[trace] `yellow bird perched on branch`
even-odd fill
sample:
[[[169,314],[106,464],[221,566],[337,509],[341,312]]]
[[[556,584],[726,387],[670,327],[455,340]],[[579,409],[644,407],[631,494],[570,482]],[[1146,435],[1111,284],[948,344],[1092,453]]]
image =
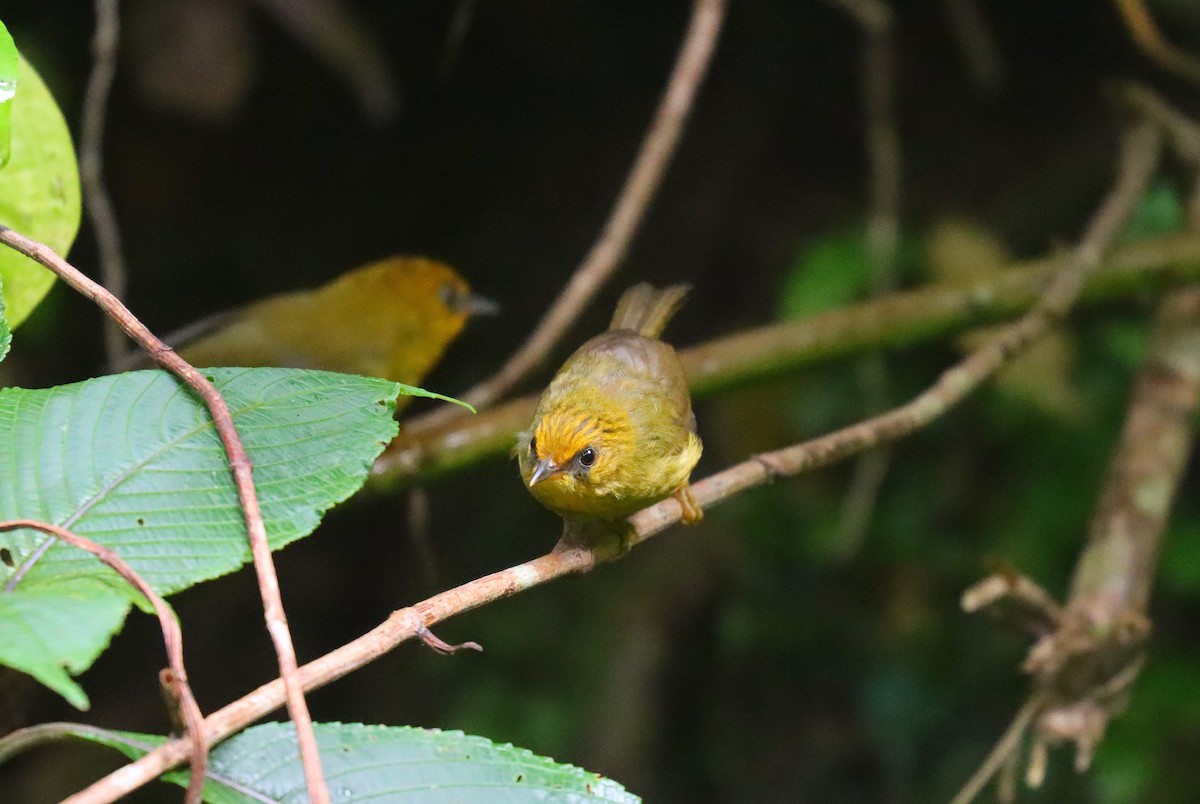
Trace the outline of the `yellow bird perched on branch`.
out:
[[[688,479],[703,450],[696,429],[687,382],[675,351],[658,337],[690,288],[683,284],[657,290],[644,282],[629,289],[620,299],[608,331],[589,340],[565,362],[541,397],[528,432],[519,435],[516,450],[521,474],[534,498],[569,521],[612,521],[622,519],[673,494],[680,502],[685,523],[698,522],[703,513],[689,494]]]
[[[353,269],[320,288],[276,295],[203,323],[213,330],[178,349],[184,359],[196,366],[279,366],[326,370],[380,377],[416,386],[439,359],[472,314],[495,312],[495,304],[471,293],[467,283],[449,266],[428,258],[396,256]]]

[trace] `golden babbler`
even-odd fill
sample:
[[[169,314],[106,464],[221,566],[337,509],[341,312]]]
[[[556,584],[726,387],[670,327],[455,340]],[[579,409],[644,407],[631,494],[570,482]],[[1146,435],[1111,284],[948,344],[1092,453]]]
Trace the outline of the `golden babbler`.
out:
[[[584,343],[563,365],[541,397],[529,431],[519,436],[516,450],[522,475],[535,499],[569,520],[620,520],[673,494],[680,501],[684,522],[695,523],[703,514],[691,497],[687,481],[702,452],[684,373],[674,349],[657,338],[690,289],[686,284],[658,290],[644,282],[627,290],[618,303],[609,330]]]
[[[450,266],[424,257],[396,256],[353,269],[322,287],[273,296],[209,321],[216,329],[179,348],[180,355],[197,366],[284,366],[335,371],[380,377],[411,385],[418,384],[439,359],[472,314],[492,311],[494,304],[471,293],[467,284]]]

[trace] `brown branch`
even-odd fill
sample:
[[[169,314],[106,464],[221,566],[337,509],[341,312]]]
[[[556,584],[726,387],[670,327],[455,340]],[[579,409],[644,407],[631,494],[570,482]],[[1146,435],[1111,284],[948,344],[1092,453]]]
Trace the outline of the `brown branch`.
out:
[[[1022,668],[1033,677],[1037,710],[1031,722],[1035,734],[1026,767],[1026,784],[1038,788],[1046,772],[1049,745],[1066,741],[1076,745],[1075,770],[1086,771],[1110,721],[1124,709],[1129,691],[1145,661],[1143,648],[1152,627],[1146,612],[1161,543],[1173,501],[1195,438],[1194,417],[1200,406],[1200,284],[1174,291],[1160,305],[1149,347],[1136,381],[1123,428],[1076,568],[1069,599],[1061,609],[1035,582],[1023,577],[989,604],[1010,593],[1025,608],[1043,609],[1046,628],[1030,650]],[[1121,96],[1138,114],[1163,131],[1176,153],[1200,172],[1200,128],[1144,87],[1125,85]],[[967,785],[977,793],[998,767],[990,756]],[[1189,207],[1189,227],[1200,230],[1200,179]],[[972,597],[995,579],[987,579],[964,596],[964,609]],[[1010,759],[1018,758],[1014,742]]]
[[[706,508],[756,486],[827,464],[861,450],[908,435],[964,397],[1066,312],[1082,286],[1084,275],[1098,265],[1155,170],[1160,142],[1155,129],[1138,125],[1125,138],[1117,181],[1073,252],[1037,304],[1020,320],[1004,329],[994,340],[943,374],[935,385],[902,408],[822,437],[770,453],[761,454],[691,485],[695,503]],[[306,689],[316,688],[346,675],[450,617],[569,574],[587,572],[600,563],[620,558],[632,547],[681,520],[679,501],[669,498],[630,517],[631,531],[623,538],[590,547],[561,543],[549,554],[448,590],[410,607],[393,612],[385,622],[363,636],[302,667],[299,674]],[[136,789],[182,761],[187,755],[189,739],[177,738],[94,784],[67,802],[111,801]],[[279,707],[283,700],[282,684],[276,679],[209,716],[205,722],[205,737],[215,743]]]
[[[1110,720],[1123,708],[1125,688],[1132,682],[1142,659],[1142,648],[1151,628],[1145,615],[1161,543],[1173,502],[1194,438],[1194,416],[1200,402],[1200,286],[1178,291],[1162,301],[1150,349],[1136,382],[1125,424],[1076,569],[1060,628],[1035,644],[1024,665],[1048,700],[1037,721],[1038,738],[1043,742],[1073,741],[1077,747],[1076,768],[1085,769]]]
[[[1044,776],[1047,745],[1068,740],[1076,745],[1076,770],[1085,770],[1110,721],[1120,713],[1144,660],[1143,647],[1151,628],[1145,612],[1170,509],[1194,439],[1194,416],[1200,404],[1200,290],[1199,286],[1173,292],[1161,305],[1149,351],[1137,379],[1124,427],[1088,533],[1088,540],[1077,563],[1069,601],[1062,609],[1034,582],[1024,577],[986,579],[964,595],[964,609],[970,611],[985,605],[1048,612],[1040,618],[1044,627],[1022,667],[1033,676],[1036,710],[1029,717],[1024,707],[1006,734],[1032,726],[1036,734],[1026,774],[1029,785],[1037,787]],[[985,786],[1000,765],[994,750],[955,801],[967,802]],[[1001,740],[1014,757],[1020,740]]]
[[[1115,87],[1119,99],[1137,114],[1159,125],[1167,140],[1172,152],[1191,165],[1200,167],[1200,125],[1166,102],[1162,97],[1145,85],[1135,82],[1119,82]],[[1199,230],[1200,226],[1190,226],[1193,231]],[[1198,205],[1192,204],[1190,208],[1194,212]]]
[[[1113,0],[1132,38],[1145,54],[1164,68],[1193,82],[1200,84],[1200,60],[1177,47],[1165,38],[1143,0]]]
[[[296,727],[311,800],[320,804],[329,800],[322,776],[315,736],[301,685],[297,678],[297,663],[252,474],[252,464],[237,434],[228,406],[211,382],[164,344],[114,296],[102,286],[84,275],[45,245],[32,240],[6,227],[0,226],[0,242],[48,268],[72,288],[94,302],[163,367],[180,378],[201,398],[211,416],[226,453],[243,512],[263,604],[265,621],[277,655],[281,677],[287,690],[288,711]]]
[[[102,283],[117,299],[125,298],[127,290],[127,273],[120,233],[112,203],[103,178],[103,137],[107,107],[116,67],[119,38],[119,0],[96,0],[96,27],[93,42],[93,64],[84,99],[81,127],[79,154],[80,179],[87,210],[97,239]],[[119,325],[112,318],[106,318],[104,324],[104,339],[106,359],[111,368],[125,353],[126,343]]]
[[[727,0],[695,0],[689,25],[666,89],[649,130],[608,220],[597,241],[529,337],[497,372],[458,397],[479,409],[488,406],[506,394],[544,361],[581,312],[612,275],[625,254],[673,156],[699,87],[707,71],[723,21]],[[430,429],[462,414],[464,409],[448,405],[407,423],[412,432]]]
[[[208,756],[208,745],[203,736],[203,715],[188,683],[183,656],[183,639],[181,629],[173,611],[145,580],[112,550],[66,529],[49,523],[23,519],[0,522],[0,533],[20,529],[33,529],[49,535],[91,554],[110,567],[151,602],[159,620],[171,674],[171,696],[178,706],[170,711],[173,722],[180,718],[189,737],[191,762],[191,775],[185,798],[188,804],[201,801]]]

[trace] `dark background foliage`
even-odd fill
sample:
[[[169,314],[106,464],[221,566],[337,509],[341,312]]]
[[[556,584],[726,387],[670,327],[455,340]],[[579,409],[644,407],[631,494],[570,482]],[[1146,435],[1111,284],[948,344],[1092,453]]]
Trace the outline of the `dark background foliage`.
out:
[[[838,517],[851,469],[842,465],[750,493],[713,511],[699,528],[671,530],[614,565],[465,615],[438,630],[447,641],[479,640],[487,652],[444,658],[411,644],[310,698],[315,718],[463,729],[609,774],[651,801],[921,801],[946,799],[978,764],[1022,699],[1022,641],[958,611],[958,594],[991,567],[1012,564],[1062,593],[1117,429],[1150,306],[1141,299],[1073,318],[1071,387],[1081,403],[1069,416],[992,388],[898,448],[867,536],[860,546],[839,542]],[[129,39],[111,103],[106,170],[128,249],[131,307],[159,333],[263,294],[318,284],[355,265],[390,253],[425,253],[448,261],[505,308],[502,318],[474,321],[425,386],[450,393],[487,374],[523,339],[597,235],[653,112],[687,19],[688,2],[479,2],[451,70],[442,69],[455,3],[346,3],[382,49],[401,102],[391,122],[372,123],[331,70],[253,3],[230,47],[249,72],[208,76],[209,81],[248,81],[243,99],[208,121],[162,106],[133,80],[155,51],[137,31],[155,4],[131,2],[124,10]],[[811,249],[861,232],[867,179],[862,139],[858,29],[844,14],[820,2],[737,0],[678,156],[619,276],[557,355],[602,327],[620,288],[639,280],[693,282],[696,290],[668,335],[687,345],[787,314],[782,290],[811,264]],[[1007,68],[1001,89],[985,93],[968,79],[939,3],[896,2],[900,74],[896,102],[905,158],[904,226],[918,254],[926,228],[949,215],[977,218],[1019,255],[1035,255],[1073,239],[1109,179],[1118,121],[1104,97],[1106,79],[1137,75],[1185,100],[1196,92],[1163,77],[1135,52],[1108,2],[981,2]],[[422,573],[402,496],[364,495],[332,513],[318,533],[277,556],[288,612],[302,659],[319,656],[429,593],[547,551],[558,525],[520,489],[515,466],[495,460],[428,487],[436,582]],[[1200,515],[1193,473],[1185,480],[1151,613],[1157,625],[1148,668],[1086,778],[1074,777],[1058,754],[1042,801],[1188,801],[1200,782]],[[851,421],[863,414],[853,366],[847,363],[702,401],[697,408],[707,449],[699,473]],[[275,674],[252,574],[245,571],[177,595],[194,687],[205,710],[215,709]],[[53,385],[100,372],[99,317],[88,304],[59,287],[18,335],[6,370],[11,384]],[[82,681],[95,705],[86,718],[105,727],[166,731],[155,686],[162,648],[155,622],[137,615]],[[75,128],[89,65],[92,3],[9,0],[1,11],[20,48],[37,64]],[[38,752],[0,769],[0,799],[54,801],[117,762],[97,748],[66,747]],[[951,343],[887,354],[895,402],[918,390],[957,354]],[[78,717],[49,691],[8,680],[9,724]],[[1183,4],[1162,4],[1175,39],[1197,50],[1200,25]],[[71,257],[87,271],[98,262],[86,225]],[[177,790],[150,787],[133,800],[176,800]],[[919,258],[902,281],[925,281]]]

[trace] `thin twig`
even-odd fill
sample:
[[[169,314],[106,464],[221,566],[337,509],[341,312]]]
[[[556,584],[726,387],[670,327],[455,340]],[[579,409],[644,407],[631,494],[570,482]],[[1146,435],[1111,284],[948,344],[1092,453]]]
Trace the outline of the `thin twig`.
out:
[[[257,0],[259,5],[301,43],[311,49],[351,86],[367,119],[376,124],[385,124],[395,117],[400,107],[400,95],[383,50],[368,27],[353,16],[351,5],[330,0],[299,2],[292,0]]]
[[[895,68],[893,15],[890,7],[880,0],[834,0],[855,19],[863,29],[861,80],[866,145],[869,167],[869,207],[867,217],[866,254],[870,272],[870,296],[880,297],[894,292],[898,286],[896,263],[899,239],[902,168],[900,141],[895,120],[894,105]],[[838,550],[843,557],[855,554],[865,537],[890,464],[891,449],[881,448],[864,453],[856,460],[849,488],[844,497],[839,525]],[[875,353],[862,358],[858,367],[859,387],[863,396],[865,413],[871,417],[885,411],[889,404],[889,383],[887,367],[882,353]]]
[[[1162,97],[1145,85],[1135,82],[1121,82],[1116,85],[1117,96],[1135,113],[1158,124],[1166,137],[1171,150],[1181,159],[1195,167],[1200,167],[1200,124],[1166,102]],[[1188,211],[1195,212],[1196,204],[1191,204]],[[1197,230],[1197,225],[1190,225],[1193,231]],[[1200,181],[1195,185],[1200,188]]]
[[[170,713],[173,721],[179,716],[190,738],[191,752],[191,775],[184,801],[190,804],[201,801],[208,756],[208,745],[203,736],[203,715],[189,685],[183,657],[183,639],[181,629],[173,611],[145,580],[112,550],[59,526],[39,521],[22,519],[0,522],[0,533],[20,529],[30,529],[42,532],[89,553],[114,570],[151,602],[159,620],[172,677],[171,694],[179,707]]]
[[[950,804],[970,804],[988,783],[1020,750],[1021,744],[1030,723],[1040,710],[1042,703],[1037,695],[1031,695],[1029,699],[1024,703],[1002,736],[998,740],[986,759],[952,799]]]
[[[946,18],[969,74],[978,89],[992,93],[997,92],[1005,82],[1005,67],[994,35],[977,0],[943,0]]]
[[[796,320],[740,331],[679,352],[693,396],[700,397],[874,349],[903,346],[937,339],[981,325],[1003,321],[1028,310],[1066,258],[1061,255],[1032,262],[1009,265],[992,277],[968,287],[931,286]],[[511,451],[516,432],[527,426],[538,399],[532,395],[510,401],[474,416],[455,420],[416,437],[405,428],[374,464],[372,486],[387,489],[446,474]],[[1091,304],[1137,294],[1159,293],[1166,288],[1200,280],[1200,234],[1181,234],[1127,245],[1107,258],[1103,268],[1088,276],[1080,300]]]
[[[445,82],[450,80],[453,75],[463,44],[470,29],[476,8],[477,0],[457,0],[447,30],[438,67],[439,79]]]
[[[96,0],[96,27],[93,42],[93,64],[83,104],[80,141],[80,178],[85,204],[95,232],[99,254],[102,283],[118,300],[125,298],[127,291],[127,271],[120,232],[115,213],[103,176],[103,139],[108,102],[116,68],[119,38],[119,0]],[[104,342],[107,361],[110,367],[115,365],[125,352],[126,342],[120,327],[112,318],[106,318],[104,324]]]
[[[281,598],[279,585],[252,476],[252,464],[237,433],[228,407],[218,391],[201,373],[164,344],[109,291],[84,275],[43,244],[32,240],[6,227],[0,226],[0,242],[48,268],[72,288],[94,302],[165,369],[176,375],[200,397],[210,413],[226,454],[241,504],[263,604],[266,625],[273,642],[287,696],[288,710],[296,728],[311,800],[317,804],[328,802],[315,735],[301,685],[297,678],[297,661]]]
[[[1122,17],[1131,36],[1145,54],[1164,68],[1200,85],[1200,60],[1171,43],[1165,38],[1143,0],[1113,0]]]
[[[1073,252],[1037,304],[1020,320],[1008,326],[992,341],[943,374],[931,388],[901,408],[822,437],[770,453],[761,454],[691,485],[695,503],[706,508],[748,489],[827,464],[861,450],[906,436],[951,408],[1066,312],[1080,291],[1085,275],[1099,264],[1153,174],[1159,152],[1159,139],[1154,128],[1138,125],[1125,137],[1117,181]],[[446,619],[569,574],[587,572],[600,563],[618,559],[632,547],[678,522],[683,514],[677,500],[671,497],[629,518],[632,530],[623,541],[590,548],[574,544],[560,544],[549,554],[448,590],[413,606],[393,612],[386,621],[368,633],[299,669],[306,690],[322,686],[355,670]],[[96,783],[67,802],[107,802],[129,793],[182,761],[188,753],[187,737],[175,739]],[[215,743],[281,706],[283,687],[277,679],[208,716],[204,733]]]
[[[481,410],[504,395],[542,363],[586,306],[612,275],[625,254],[673,156],[699,87],[707,71],[724,18],[727,0],[695,0],[689,25],[666,90],[624,186],[599,238],[529,337],[497,372],[457,397]],[[406,428],[414,433],[430,429],[460,414],[459,406],[449,405],[406,422]]]

